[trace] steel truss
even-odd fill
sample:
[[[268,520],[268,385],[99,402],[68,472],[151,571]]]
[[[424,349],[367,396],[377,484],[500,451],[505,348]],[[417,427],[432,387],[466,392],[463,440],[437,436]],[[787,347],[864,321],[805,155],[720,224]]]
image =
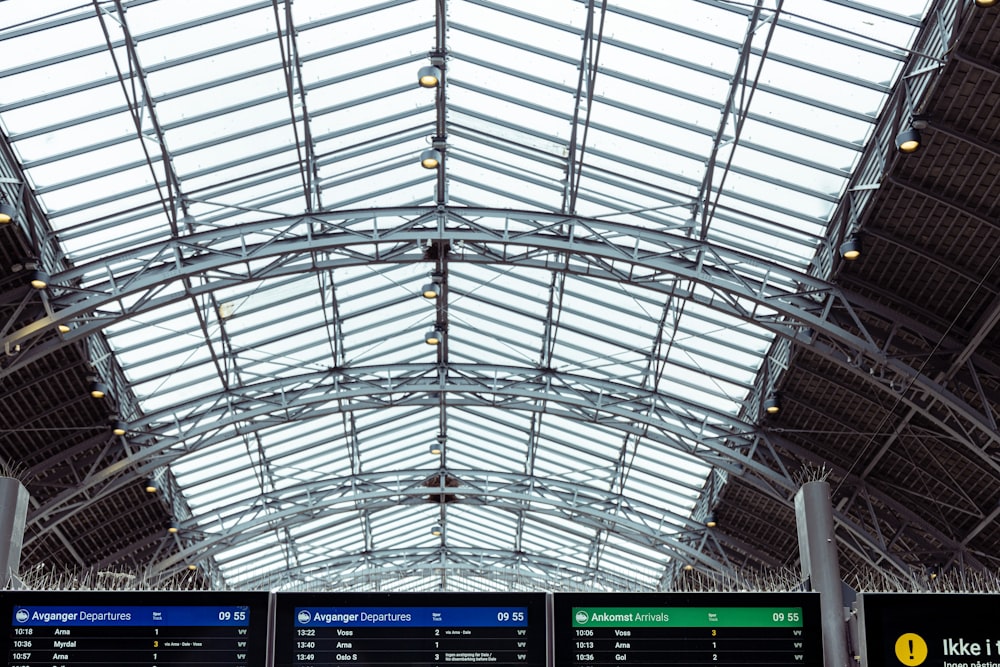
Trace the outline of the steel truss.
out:
[[[422,249],[433,241],[448,242],[455,250],[448,261],[524,266],[627,283],[644,289],[686,299],[754,324],[780,338],[811,346],[838,364],[867,372],[878,367],[877,384],[908,389],[903,399],[958,441],[976,443],[974,455],[996,472],[1000,467],[983,449],[1000,445],[994,417],[980,412],[938,383],[886,352],[878,332],[870,332],[849,295],[830,282],[758,258],[676,234],[618,223],[570,216],[444,206],[440,207],[340,212],[278,219],[201,232],[122,252],[54,275],[44,317],[11,332],[12,321],[2,330],[4,348],[20,350],[0,372],[0,379],[41,356],[120,321],[176,301],[245,282],[349,266],[425,261]],[[68,334],[52,335],[58,324],[72,325]],[[198,284],[183,285],[184,278],[199,276]]]
[[[798,483],[784,467],[769,437],[751,426],[738,431],[719,414],[697,416],[694,406],[664,395],[590,378],[512,367],[456,365],[443,386],[435,364],[354,368],[355,377],[339,371],[245,386],[219,395],[211,404],[196,401],[172,408],[186,415],[182,427],[167,412],[148,415],[136,426],[147,430],[131,439],[131,450],[121,455],[110,451],[108,460],[95,462],[90,473],[77,488],[65,492],[33,514],[29,522],[50,531],[86,507],[86,503],[136,483],[179,458],[230,439],[236,433],[245,435],[293,421],[336,413],[404,406],[436,406],[438,392],[447,392],[449,406],[487,406],[516,411],[540,411],[568,419],[599,424],[625,434],[643,434],[644,441],[711,462],[713,466],[744,479],[764,493],[791,506]],[[696,546],[706,532],[700,523],[682,515],[665,516],[660,508],[647,508],[641,523],[658,525],[655,535],[639,535],[638,543],[671,550],[714,570],[732,573],[732,564]],[[843,511],[836,514],[845,546],[873,564],[888,562],[905,573],[907,566],[878,535],[871,534]],[[917,534],[925,530],[947,545],[947,539],[876,490],[865,491],[912,522]],[[427,469],[415,471],[407,493],[415,497],[427,494]],[[535,480],[531,475],[518,477],[526,488],[537,490],[553,486],[552,480]],[[606,496],[600,506],[613,509],[622,498],[608,490],[592,489],[588,492]],[[573,501],[562,508],[578,523],[589,524]],[[748,547],[712,533],[711,537],[746,554]],[[304,491],[310,505],[321,493],[310,484]],[[482,497],[482,492],[461,487],[454,493]],[[183,553],[199,553],[206,546],[199,542]],[[627,534],[617,519],[613,519],[615,533]],[[767,555],[751,552],[757,562],[769,562]],[[691,418],[698,418],[698,429],[691,428]],[[490,473],[494,481],[504,476]],[[262,523],[275,517],[261,516]]]
[[[923,416],[988,469],[998,470],[992,452],[1000,442],[993,416],[982,413],[935,381],[890,353],[878,332],[868,331],[862,305],[834,284],[774,263],[674,233],[577,216],[438,206],[315,214],[212,229],[118,253],[54,274],[41,317],[17,329],[12,319],[2,330],[5,349],[18,351],[0,371],[0,379],[59,348],[102,331],[106,327],[173,302],[245,282],[350,266],[425,262],[424,249],[434,242],[450,244],[449,261],[527,267],[629,284],[656,293],[684,298],[750,323],[778,337],[778,348],[806,345]],[[536,409],[536,398],[551,402],[568,418],[598,422],[630,434],[642,423],[645,438],[705,460],[788,504],[796,486],[773,442],[757,425],[757,406],[751,403],[740,417],[715,413],[675,397],[590,378],[562,375],[543,368],[449,366],[443,387],[437,368],[400,366],[374,369],[335,368],[330,373],[245,386],[215,399],[204,397],[173,409],[188,413],[182,434],[166,414],[147,415],[136,426],[146,430],[120,458],[94,467],[78,489],[66,492],[32,514],[32,522],[50,530],[85,503],[224,435],[222,430],[254,418],[254,429],[282,419],[277,412],[301,416],[321,411],[434,401],[437,392],[446,391],[467,405],[501,405],[510,409]],[[880,536],[870,534],[841,513],[838,524],[852,536],[848,543],[872,562],[886,561],[905,569]],[[943,539],[927,522],[915,521],[919,532]],[[55,333],[59,323],[71,326],[66,334]],[[964,357],[974,366],[977,355],[971,350]],[[867,484],[859,483],[869,494],[880,495]],[[942,539],[947,548],[963,546]]]
[[[323,560],[273,573],[256,574],[251,572],[237,583],[242,590],[268,590],[298,588],[345,591],[353,590],[392,589],[393,581],[414,578],[432,582],[447,568],[447,587],[452,590],[463,590],[462,580],[475,580],[476,585],[468,590],[608,590],[612,591],[649,590],[651,583],[632,572],[622,573],[600,568],[579,566],[561,559],[542,555],[478,548],[472,549],[442,546],[438,547],[403,549],[381,549],[358,555],[353,553],[331,556]]]

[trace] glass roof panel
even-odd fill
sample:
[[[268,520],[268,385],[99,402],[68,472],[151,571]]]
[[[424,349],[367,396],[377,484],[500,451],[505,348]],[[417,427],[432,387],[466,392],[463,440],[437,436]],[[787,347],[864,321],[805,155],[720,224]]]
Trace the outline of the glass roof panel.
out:
[[[169,465],[200,532],[221,538],[242,525],[247,537],[214,551],[214,562],[229,585],[284,571],[304,583],[384,577],[386,588],[434,588],[441,583],[413,573],[425,555],[462,569],[450,550],[477,554],[515,570],[533,557],[582,584],[587,571],[604,570],[637,587],[656,585],[674,557],[664,536],[685,529],[712,466],[690,453],[718,445],[738,419],[772,342],[771,332],[718,306],[723,301],[763,317],[776,314],[691,269],[696,265],[767,288],[795,291],[828,233],[828,223],[912,47],[927,0],[905,0],[888,9],[856,2],[723,3],[712,0],[618,0],[602,11],[575,0],[453,0],[440,18],[431,2],[297,0],[293,3],[138,0],[93,4],[8,0],[0,40],[4,90],[0,120],[55,231],[67,264],[83,266],[80,287],[96,291],[163,269],[155,303],[129,289],[107,307],[136,311],[103,328],[144,414],[174,457]],[[444,87],[421,89],[415,71],[432,60],[444,68]],[[443,150],[443,171],[421,169],[417,157],[432,144]],[[444,297],[423,299],[417,290],[437,272]],[[437,326],[446,333],[442,345],[426,345],[422,335]],[[182,271],[223,257],[209,271]],[[429,526],[444,521],[444,536],[431,535]],[[595,512],[619,522],[610,532]],[[455,588],[475,585],[455,573]],[[445,454],[428,451],[441,438]]]

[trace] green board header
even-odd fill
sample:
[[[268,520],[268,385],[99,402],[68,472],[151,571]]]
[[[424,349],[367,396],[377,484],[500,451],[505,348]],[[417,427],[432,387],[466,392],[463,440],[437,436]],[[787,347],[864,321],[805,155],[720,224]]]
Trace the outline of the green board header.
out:
[[[755,608],[741,607],[572,607],[572,626],[576,628],[591,627],[739,627],[803,627],[802,607],[759,607]]]

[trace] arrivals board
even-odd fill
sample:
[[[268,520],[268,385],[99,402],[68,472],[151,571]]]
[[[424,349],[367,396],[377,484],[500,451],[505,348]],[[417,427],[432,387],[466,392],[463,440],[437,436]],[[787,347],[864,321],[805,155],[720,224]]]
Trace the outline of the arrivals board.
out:
[[[546,656],[546,595],[541,593],[275,593],[274,667],[355,666],[460,667],[544,667]]]
[[[7,591],[0,594],[0,617],[6,619],[4,653],[7,667],[69,667],[98,665],[121,667],[169,667],[176,664],[191,667],[266,667],[268,593],[180,592],[69,592]]]
[[[592,667],[642,665],[700,666],[705,665],[755,665],[759,667],[783,667],[793,665],[821,666],[823,661],[822,632],[818,594],[808,593],[554,593],[553,600],[554,667]]]
[[[859,628],[862,650],[862,665],[869,667],[917,667],[924,665],[955,667],[1000,667],[1000,595],[944,593],[862,593],[858,598]]]

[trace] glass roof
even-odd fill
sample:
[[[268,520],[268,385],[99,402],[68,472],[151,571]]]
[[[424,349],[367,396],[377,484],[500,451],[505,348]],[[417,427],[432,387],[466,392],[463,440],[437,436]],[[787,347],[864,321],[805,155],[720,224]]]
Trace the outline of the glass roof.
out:
[[[490,566],[557,585],[654,586],[684,554],[675,541],[690,528],[720,443],[739,423],[773,337],[753,320],[718,306],[719,291],[682,273],[652,278],[624,273],[608,248],[681,257],[685,244],[708,244],[737,280],[794,287],[826,240],[830,219],[895,84],[927,9],[925,0],[869,4],[852,0],[695,1],[463,0],[257,2],[8,0],[2,8],[0,118],[80,287],[98,291],[185,258],[188,246],[234,259],[163,281],[153,300],[124,296],[104,331],[143,410],[135,423],[152,435],[190,510],[180,537],[194,558],[213,559],[226,585],[348,585],[393,569],[396,588],[441,586],[442,567],[455,573],[449,587]],[[442,87],[417,86],[416,69],[442,58]],[[421,169],[417,156],[434,144],[445,153],[440,169]],[[445,295],[424,300],[419,288],[440,271]],[[241,249],[288,242],[289,250],[247,259]],[[423,333],[444,325],[445,344],[426,345]],[[490,230],[493,242],[462,235],[464,230]],[[400,232],[397,248],[380,237]]]

